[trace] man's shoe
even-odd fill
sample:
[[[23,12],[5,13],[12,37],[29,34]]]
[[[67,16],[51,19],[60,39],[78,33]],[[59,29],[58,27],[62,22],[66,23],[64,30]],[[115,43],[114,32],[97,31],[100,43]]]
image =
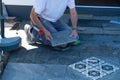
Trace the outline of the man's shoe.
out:
[[[55,50],[60,51],[66,51],[70,49],[72,47],[68,45],[64,46],[60,46],[54,47]]]
[[[27,24],[24,26],[24,30],[26,34],[27,38],[26,39],[29,45],[30,44],[35,44],[36,42],[34,39],[34,38],[31,32],[30,33],[31,27],[29,24]]]

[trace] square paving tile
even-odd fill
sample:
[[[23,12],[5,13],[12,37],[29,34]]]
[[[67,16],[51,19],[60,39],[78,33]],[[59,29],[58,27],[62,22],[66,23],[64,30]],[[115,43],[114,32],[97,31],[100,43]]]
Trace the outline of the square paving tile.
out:
[[[8,63],[4,71],[2,78],[2,80],[33,80],[39,76],[39,78],[43,78],[42,74],[43,75],[44,74],[45,66],[44,65],[36,64],[21,63]]]
[[[78,39],[75,37],[71,37],[69,36],[71,32],[72,31],[66,30],[64,31],[60,31],[53,34],[52,35],[53,39],[50,40],[51,44],[53,47],[56,46],[62,45],[65,44],[76,41]]]

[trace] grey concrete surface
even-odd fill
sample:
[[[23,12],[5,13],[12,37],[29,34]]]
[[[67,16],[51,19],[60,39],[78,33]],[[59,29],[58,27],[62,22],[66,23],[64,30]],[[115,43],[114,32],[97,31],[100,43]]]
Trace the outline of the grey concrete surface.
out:
[[[88,78],[80,73],[68,67],[69,65],[87,58],[94,57],[96,57],[114,65],[120,68],[120,30],[119,32],[120,29],[114,29],[114,31],[103,29],[103,27],[91,27],[81,26],[87,29],[83,30],[84,31],[79,31],[80,43],[81,41],[80,45],[74,46],[72,46],[70,50],[64,52],[56,51],[50,47],[37,44],[33,45],[28,45],[26,41],[26,37],[24,32],[22,32],[24,24],[29,23],[28,21],[24,21],[20,24],[19,29],[18,31],[17,29],[18,34],[16,35],[20,35],[22,38],[22,47],[19,49],[10,53],[10,56],[8,60],[8,64],[3,74],[2,80],[7,80],[11,78],[11,80],[54,80],[90,80],[92,79]],[[120,80],[120,70],[117,71],[102,78],[97,80]],[[109,32],[111,34],[108,34],[108,30]],[[120,27],[116,27],[116,28],[120,28]],[[13,32],[14,33],[17,31]]]

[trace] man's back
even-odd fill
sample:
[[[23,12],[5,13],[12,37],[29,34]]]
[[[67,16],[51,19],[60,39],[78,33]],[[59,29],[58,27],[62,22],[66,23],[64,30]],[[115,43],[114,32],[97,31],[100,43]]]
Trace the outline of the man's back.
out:
[[[33,7],[34,7],[36,14],[37,12],[40,16],[41,17],[47,20],[54,22],[58,20],[64,13],[65,10],[67,6],[71,8],[75,6],[74,0],[63,0],[65,1],[61,0],[36,0]]]

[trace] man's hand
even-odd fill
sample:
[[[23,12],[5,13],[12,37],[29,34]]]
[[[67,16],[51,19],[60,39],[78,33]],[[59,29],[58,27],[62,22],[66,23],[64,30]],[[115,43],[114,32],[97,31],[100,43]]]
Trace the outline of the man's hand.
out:
[[[77,37],[78,37],[78,35],[77,30],[72,30],[72,33],[70,34],[71,38],[72,36]]]
[[[44,30],[44,34],[46,39],[49,40],[53,39],[49,31],[48,30]]]

